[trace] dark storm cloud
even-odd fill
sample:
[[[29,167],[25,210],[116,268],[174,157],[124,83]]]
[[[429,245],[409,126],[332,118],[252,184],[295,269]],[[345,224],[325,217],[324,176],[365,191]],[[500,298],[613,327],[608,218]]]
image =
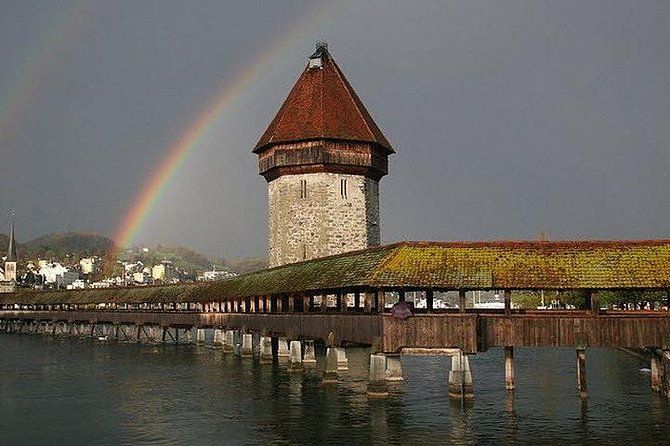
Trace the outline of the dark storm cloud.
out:
[[[266,240],[266,187],[249,152],[288,92],[316,39],[326,37],[341,67],[398,152],[382,185],[383,239],[455,239],[534,238],[543,227],[551,238],[612,238],[667,237],[670,199],[668,195],[670,82],[666,43],[670,39],[668,2],[590,1],[468,1],[436,2],[345,2],[327,5],[315,24],[298,23],[311,2],[102,2],[58,55],[57,60],[0,150],[0,206],[18,209],[21,240],[52,231],[89,230],[111,234],[149,174],[217,90],[289,28],[305,26],[304,39],[281,51],[281,59],[257,75],[244,93],[224,112],[208,138],[191,153],[164,192],[139,235],[139,241],[179,243],[213,254],[236,256],[264,254]],[[20,82],[25,61],[39,50],[42,35],[63,10],[76,9],[76,4],[65,1],[58,5],[0,1],[0,101]]]

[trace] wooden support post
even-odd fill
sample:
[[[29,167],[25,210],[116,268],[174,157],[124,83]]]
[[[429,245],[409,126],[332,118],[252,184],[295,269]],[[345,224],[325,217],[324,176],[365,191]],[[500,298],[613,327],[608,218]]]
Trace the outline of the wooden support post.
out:
[[[348,311],[348,293],[345,291],[341,291],[340,294],[340,302],[341,306],[340,311],[344,312]]]
[[[265,298],[265,312],[268,313],[272,312],[272,300],[271,295],[266,295]]]
[[[588,306],[592,313],[596,315],[598,315],[599,311],[599,292],[597,291],[591,291],[589,294],[589,304]]]
[[[466,291],[464,290],[459,290],[459,312],[461,313],[465,313],[466,311]]]
[[[354,310],[358,310],[360,307],[360,292],[358,291],[356,291],[354,295]]]
[[[282,313],[284,311],[283,306],[283,297],[281,296],[277,296],[276,299],[276,308],[278,313]]]
[[[311,296],[307,295],[308,294],[303,294],[302,297],[302,312],[305,313],[312,311],[311,305],[312,301],[311,300]]]
[[[405,290],[399,290],[398,293],[399,298],[398,299],[399,302],[405,302],[406,300]]]
[[[505,386],[506,390],[511,391],[515,390],[515,378],[514,355],[514,350],[512,346],[507,346],[504,348],[505,356]]]
[[[250,305],[249,312],[254,313],[256,313],[257,309],[256,304],[257,306],[257,298],[256,296],[252,296],[249,300]]]
[[[374,294],[370,292],[366,292],[364,295],[364,312],[368,313],[372,313]]]
[[[511,315],[511,290],[504,290],[504,314],[507,315]]]
[[[579,348],[576,350],[577,380],[578,388],[581,398],[586,398],[587,394],[586,369],[585,363],[586,361],[585,348]]]
[[[344,298],[341,290],[338,290],[336,297],[336,310],[339,312],[345,311],[343,301]]]
[[[433,290],[428,289],[430,290],[426,290],[425,294],[426,296],[426,310],[429,314],[433,311],[434,301],[434,294]]]
[[[322,312],[326,312],[327,310],[327,299],[328,295],[326,293],[322,293],[321,298],[320,311]]]
[[[385,292],[383,289],[379,289],[377,290],[376,291],[376,306],[377,312],[382,313],[385,311],[386,297]]]
[[[291,294],[288,297],[288,309],[289,313],[294,313],[295,311],[295,295]]]

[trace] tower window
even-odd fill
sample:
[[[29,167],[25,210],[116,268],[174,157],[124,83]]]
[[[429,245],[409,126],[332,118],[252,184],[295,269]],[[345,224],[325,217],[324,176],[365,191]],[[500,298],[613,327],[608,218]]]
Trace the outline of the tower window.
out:
[[[347,189],[347,180],[345,179],[341,179],[340,182],[340,188],[341,196],[342,198],[346,199],[348,198]]]
[[[307,181],[305,180],[300,180],[300,198],[307,198]]]

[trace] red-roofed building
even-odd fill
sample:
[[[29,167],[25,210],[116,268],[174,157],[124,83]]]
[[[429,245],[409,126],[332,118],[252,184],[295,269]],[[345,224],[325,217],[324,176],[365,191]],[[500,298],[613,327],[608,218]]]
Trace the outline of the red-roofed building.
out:
[[[379,208],[379,180],[388,173],[387,157],[395,152],[331,56],[326,45],[320,43],[287,98],[253,150],[259,156],[259,171],[269,183],[269,257],[270,267],[378,245],[380,241]]]

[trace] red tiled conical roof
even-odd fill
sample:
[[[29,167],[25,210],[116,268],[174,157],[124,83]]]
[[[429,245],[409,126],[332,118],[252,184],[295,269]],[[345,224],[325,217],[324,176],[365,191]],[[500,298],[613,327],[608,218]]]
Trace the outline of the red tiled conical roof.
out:
[[[390,153],[394,153],[390,144],[376,124],[347,80],[324,46],[319,46],[283,104],[252,152],[258,153],[267,145],[318,139],[328,139],[357,141],[375,143],[384,148]]]

